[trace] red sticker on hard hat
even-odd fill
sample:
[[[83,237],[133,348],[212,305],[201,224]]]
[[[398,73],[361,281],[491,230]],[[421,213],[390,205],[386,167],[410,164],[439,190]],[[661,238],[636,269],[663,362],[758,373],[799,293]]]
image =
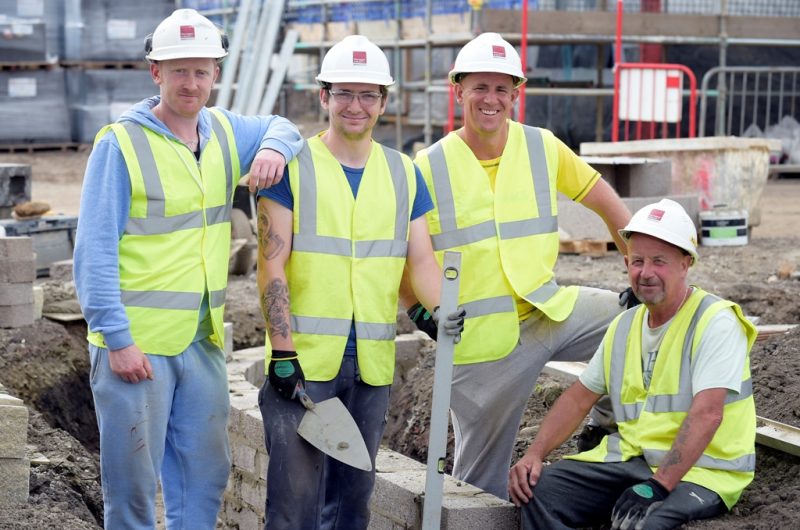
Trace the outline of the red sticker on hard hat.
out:
[[[181,25],[180,28],[180,39],[182,40],[195,39],[195,30],[194,26],[190,25]]]
[[[504,47],[500,45],[492,45],[492,54],[494,58],[505,58],[506,56],[506,52]]]
[[[353,65],[360,64],[366,65],[367,63],[367,55],[366,51],[353,51]]]
[[[657,221],[661,221],[663,216],[665,212],[664,210],[654,208],[650,212],[648,216],[649,221],[650,220]]]

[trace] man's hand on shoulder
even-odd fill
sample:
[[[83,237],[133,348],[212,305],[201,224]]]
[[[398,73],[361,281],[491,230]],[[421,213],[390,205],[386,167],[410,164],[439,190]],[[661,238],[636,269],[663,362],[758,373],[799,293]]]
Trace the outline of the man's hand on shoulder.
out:
[[[258,189],[267,188],[279,182],[283,176],[286,161],[283,155],[279,152],[269,148],[265,148],[258,151],[254,159],[250,169],[248,185],[250,192],[254,192]]]
[[[153,380],[153,371],[149,360],[145,354],[134,344],[131,345],[117,350],[109,350],[109,362],[112,372],[125,381],[129,383],[138,383],[146,379]]]

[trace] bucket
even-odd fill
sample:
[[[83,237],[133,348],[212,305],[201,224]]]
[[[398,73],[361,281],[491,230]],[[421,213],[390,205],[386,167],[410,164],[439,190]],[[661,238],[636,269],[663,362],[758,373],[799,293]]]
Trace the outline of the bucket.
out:
[[[700,211],[701,246],[735,246],[746,245],[748,241],[748,223],[746,210],[716,210]]]

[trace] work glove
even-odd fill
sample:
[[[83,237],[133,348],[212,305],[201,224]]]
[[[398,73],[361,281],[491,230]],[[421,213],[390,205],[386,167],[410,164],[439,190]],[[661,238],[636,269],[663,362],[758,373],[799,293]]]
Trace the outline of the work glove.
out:
[[[418,301],[410,308],[407,311],[408,316],[415,324],[419,330],[425,332],[431,339],[436,340],[438,332],[439,312],[439,307],[437,306],[432,314],[425,309]],[[454,343],[460,342],[461,333],[463,332],[466,312],[460,305],[456,310],[448,315],[444,322],[444,330],[446,334],[454,336]]]
[[[625,490],[616,503],[612,511],[612,530],[644,530],[647,517],[651,512],[660,506],[670,493],[667,489],[651,477],[646,481],[635,485]]]
[[[635,307],[641,303],[634,293],[632,288],[628,287],[623,291],[619,295],[619,305],[624,306],[628,309]]]
[[[289,400],[294,399],[298,390],[305,388],[305,380],[303,371],[299,363],[296,351],[273,350],[271,359],[268,370],[268,379],[270,384],[282,398]]]

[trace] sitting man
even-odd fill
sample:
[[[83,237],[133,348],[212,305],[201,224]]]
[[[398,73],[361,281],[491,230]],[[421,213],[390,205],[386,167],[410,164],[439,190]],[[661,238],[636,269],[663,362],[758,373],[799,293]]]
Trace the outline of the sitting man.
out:
[[[689,267],[698,259],[694,224],[680,205],[667,199],[640,209],[620,233],[629,245],[625,260],[632,289],[642,305],[628,310],[613,321],[595,355],[577,381],[555,403],[526,454],[509,471],[509,493],[514,503],[522,508],[523,528],[561,529],[605,524],[611,519],[613,529],[669,529],[695,519],[714,517],[732,508],[755,474],[755,412],[748,356],[757,332],[737,305],[688,284]],[[620,431],[605,437],[598,446],[545,467],[543,459],[572,435],[594,403],[604,394],[609,394]]]

